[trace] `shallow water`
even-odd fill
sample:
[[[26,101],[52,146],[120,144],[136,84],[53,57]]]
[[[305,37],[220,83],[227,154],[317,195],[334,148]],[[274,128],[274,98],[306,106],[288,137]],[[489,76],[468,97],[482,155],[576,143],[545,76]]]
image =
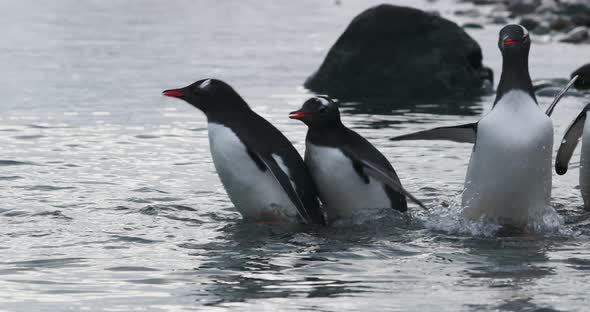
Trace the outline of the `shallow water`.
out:
[[[339,6],[332,1],[275,1],[262,4],[258,1],[56,1],[44,3],[28,1],[0,3],[0,28],[4,29],[0,58],[0,111],[0,251],[0,311],[59,311],[63,310],[120,311],[242,310],[329,311],[386,310],[399,311],[586,311],[590,289],[590,222],[577,187],[578,151],[568,175],[554,176],[553,205],[564,222],[550,231],[515,237],[488,237],[464,233],[486,234],[488,229],[472,228],[456,220],[456,204],[462,185],[471,145],[446,142],[389,142],[388,137],[430,127],[475,121],[490,108],[492,97],[455,105],[433,104],[393,110],[386,105],[345,104],[343,120],[378,146],[393,163],[407,189],[436,209],[431,215],[416,211],[410,219],[395,215],[370,225],[338,228],[292,227],[288,229],[242,223],[220,184],[209,155],[204,115],[181,102],[159,96],[163,89],[182,86],[202,77],[213,76],[229,81],[257,111],[277,125],[302,151],[306,127],[286,117],[310,95],[300,85],[318,67],[326,52],[354,15],[378,1],[345,1]],[[531,73],[534,78],[562,78],[588,60],[590,47],[551,43],[535,37],[531,54]],[[484,61],[499,77],[500,56],[495,43],[499,26],[487,26],[482,30],[469,30],[484,49]],[[554,113],[556,143],[588,98],[566,97]],[[435,10],[462,23],[450,13],[462,6],[446,0],[432,3],[405,0],[396,2]],[[552,98],[540,97],[543,108]]]

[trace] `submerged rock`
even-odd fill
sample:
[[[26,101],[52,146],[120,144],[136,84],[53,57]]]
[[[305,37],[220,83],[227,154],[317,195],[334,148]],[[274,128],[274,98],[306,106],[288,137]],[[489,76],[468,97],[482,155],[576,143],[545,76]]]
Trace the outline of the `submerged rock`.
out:
[[[492,80],[491,71],[482,65],[482,54],[479,45],[458,25],[446,19],[412,8],[389,5],[379,5],[363,12],[355,18],[332,47],[317,72],[308,78],[304,85],[311,90],[340,98],[352,99],[359,98],[381,98],[388,97],[412,99],[439,99],[443,97],[461,97],[480,93],[485,80]]]

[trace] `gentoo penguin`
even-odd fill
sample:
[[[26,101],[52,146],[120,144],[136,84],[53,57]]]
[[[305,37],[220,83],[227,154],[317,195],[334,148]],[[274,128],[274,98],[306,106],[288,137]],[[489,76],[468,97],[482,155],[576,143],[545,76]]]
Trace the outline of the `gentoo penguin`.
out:
[[[582,90],[586,90],[590,89],[590,64],[587,64],[583,66],[574,71],[571,75],[572,78],[576,76],[579,76],[579,78],[575,85],[574,85],[576,89]]]
[[[587,118],[587,113],[590,109],[590,105],[588,103],[568,128],[561,142],[556,158],[555,169],[558,174],[562,175],[566,173],[568,169],[568,165],[574,151],[581,136],[582,138],[582,145],[580,159],[579,182],[584,203],[586,209],[590,209],[590,122]]]
[[[254,112],[233,88],[223,81],[212,79],[203,79],[183,88],[166,90],[163,95],[182,99],[203,112],[207,116],[210,149],[216,170],[232,202],[245,219],[260,222],[270,222],[277,223],[298,221],[306,223],[325,224],[324,217],[320,209],[315,186],[300,155],[285,136],[266,120]]]
[[[528,69],[528,56],[531,43],[528,32],[523,26],[512,24],[504,27],[499,34],[499,48],[503,57],[502,73],[492,109],[479,122],[451,127],[443,127],[393,138],[391,140],[432,139],[447,139],[459,142],[475,143],[467,171],[462,199],[463,215],[468,219],[488,222],[517,227],[525,227],[531,217],[539,216],[550,203],[552,179],[551,168],[551,156],[553,144],[553,127],[551,118],[539,108],[534,92]]]
[[[300,109],[289,114],[289,118],[300,120],[308,126],[306,139],[305,162],[317,187],[329,222],[332,223],[338,220],[354,220],[356,216],[370,216],[373,210],[382,210],[386,208],[392,208],[403,212],[407,210],[406,195],[423,207],[421,203],[404,190],[394,169],[386,158],[370,143],[364,138],[342,124],[338,107],[336,103],[327,97],[323,96],[316,96],[306,101]]]

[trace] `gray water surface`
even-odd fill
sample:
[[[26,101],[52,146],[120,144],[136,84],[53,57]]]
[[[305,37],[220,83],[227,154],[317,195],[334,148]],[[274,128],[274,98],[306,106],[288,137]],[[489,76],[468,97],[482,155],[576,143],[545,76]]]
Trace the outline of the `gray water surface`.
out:
[[[292,1],[138,1],[27,1],[0,2],[2,38],[0,45],[0,247],[0,311],[182,311],[186,310],[339,311],[587,311],[590,303],[590,217],[583,209],[578,183],[579,150],[573,157],[574,164],[566,176],[554,176],[553,205],[560,215],[549,221],[558,222],[549,231],[514,237],[486,237],[481,229],[465,228],[453,215],[472,146],[448,142],[389,142],[388,137],[427,128],[475,121],[490,108],[493,96],[454,105],[436,103],[410,108],[392,99],[393,106],[344,103],[343,121],[373,142],[391,160],[406,188],[435,209],[426,214],[413,207],[412,217],[393,216],[372,224],[338,228],[276,227],[242,223],[216,175],[209,155],[205,116],[181,101],[161,97],[161,90],[183,86],[205,77],[223,78],[235,87],[257,112],[278,126],[302,153],[306,127],[286,116],[311,95],[300,85],[320,64],[326,52],[356,14],[379,1]],[[567,77],[572,70],[589,61],[590,47],[555,43],[545,38],[532,38],[531,73],[534,78]],[[484,62],[498,74],[502,62],[496,45],[499,26],[486,25],[485,29],[468,31],[483,46]],[[556,142],[589,98],[566,97],[554,113]],[[432,3],[406,0],[394,2],[438,11],[460,23],[466,21],[451,15],[455,9],[470,6],[445,0]],[[543,108],[553,99],[540,97]]]

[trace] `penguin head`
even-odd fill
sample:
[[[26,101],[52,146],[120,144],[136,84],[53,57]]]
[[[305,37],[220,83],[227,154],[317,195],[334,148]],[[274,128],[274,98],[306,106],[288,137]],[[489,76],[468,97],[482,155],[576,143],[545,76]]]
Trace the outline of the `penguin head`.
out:
[[[183,100],[202,111],[206,114],[213,111],[233,110],[238,106],[248,106],[235,90],[228,84],[220,80],[208,78],[210,79],[203,79],[183,88],[166,90],[161,93],[165,96],[174,97]]]
[[[338,107],[335,101],[326,96],[316,96],[307,100],[300,109],[289,114],[289,118],[300,120],[310,127],[323,126],[334,124],[340,124],[340,115]]]
[[[499,40],[498,44],[501,51],[503,55],[528,55],[531,43],[528,30],[525,27],[518,24],[509,24],[501,29],[499,36]]]

